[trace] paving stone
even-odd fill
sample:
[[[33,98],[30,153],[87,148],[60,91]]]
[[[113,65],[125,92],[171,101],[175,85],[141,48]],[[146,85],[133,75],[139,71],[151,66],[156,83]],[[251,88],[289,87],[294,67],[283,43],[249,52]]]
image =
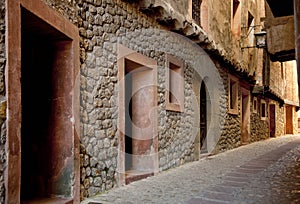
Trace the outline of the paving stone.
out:
[[[203,198],[194,198],[190,199],[187,203],[188,204],[223,204],[228,202],[216,201],[206,200]]]
[[[111,190],[107,193],[82,201],[82,204],[88,204],[88,202],[97,202],[105,204],[130,203],[138,204],[143,203],[157,203],[172,204],[176,203],[199,204],[220,204],[224,203],[237,204],[242,204],[295,203],[300,203],[299,187],[300,183],[300,136],[286,136],[251,144],[206,159],[206,158],[160,173],[156,176],[150,177],[146,179],[134,182],[128,185]]]

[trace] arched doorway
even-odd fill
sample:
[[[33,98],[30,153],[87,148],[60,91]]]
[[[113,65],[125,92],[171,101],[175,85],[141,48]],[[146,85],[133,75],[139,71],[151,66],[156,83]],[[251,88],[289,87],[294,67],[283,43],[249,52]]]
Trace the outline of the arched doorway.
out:
[[[207,132],[207,99],[206,86],[204,81],[202,81],[200,91],[200,153],[207,153]]]

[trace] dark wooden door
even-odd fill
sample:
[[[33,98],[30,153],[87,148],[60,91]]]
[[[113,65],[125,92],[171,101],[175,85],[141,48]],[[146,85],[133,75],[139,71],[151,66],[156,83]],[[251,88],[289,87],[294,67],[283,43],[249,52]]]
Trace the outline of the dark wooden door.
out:
[[[276,125],[275,120],[276,122],[275,118],[276,120],[275,116],[276,118],[275,113],[275,106],[274,104],[270,104],[269,108],[270,110],[269,109],[270,115],[270,120],[269,118],[270,122],[270,137],[275,137]]]
[[[286,134],[293,134],[293,107],[289,105],[287,105],[286,108]]]
[[[206,137],[207,135],[207,112],[206,93],[206,89],[205,84],[206,83],[202,82],[200,92],[200,152],[202,153],[206,153],[207,151],[207,141]]]

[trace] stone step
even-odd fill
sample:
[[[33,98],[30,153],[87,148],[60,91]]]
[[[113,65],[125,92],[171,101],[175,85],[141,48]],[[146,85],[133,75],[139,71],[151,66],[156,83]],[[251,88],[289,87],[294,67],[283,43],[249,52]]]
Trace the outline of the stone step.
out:
[[[73,199],[63,198],[35,198],[37,199],[33,199],[21,201],[21,204],[73,204]]]

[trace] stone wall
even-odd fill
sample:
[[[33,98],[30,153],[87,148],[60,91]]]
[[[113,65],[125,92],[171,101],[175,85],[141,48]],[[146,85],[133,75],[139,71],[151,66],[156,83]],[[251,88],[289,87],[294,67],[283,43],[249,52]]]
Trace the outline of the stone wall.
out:
[[[229,67],[225,65],[220,63],[216,60],[213,61],[216,65],[219,71],[225,90],[225,94],[224,94],[220,96],[220,100],[222,101],[221,106],[222,106],[221,110],[222,110],[221,114],[220,114],[223,119],[224,117],[224,123],[222,124],[221,131],[221,136],[215,148],[214,153],[224,152],[224,151],[232,149],[237,147],[240,146],[241,142],[241,126],[240,107],[241,94],[240,89],[239,87],[238,94],[238,110],[239,110],[237,115],[228,113],[229,89],[228,82],[229,78],[228,71]]]
[[[277,104],[276,105],[276,128],[275,137],[281,136],[285,134],[285,115],[284,106],[280,106],[280,104],[279,103],[274,101],[273,103]],[[297,115],[296,113],[295,115]]]
[[[81,114],[81,197],[88,197],[112,188],[117,185],[118,175],[118,139],[119,135],[118,130],[118,83],[117,78],[118,72],[117,61],[118,43],[157,61],[158,67],[158,108],[158,148],[159,170],[165,170],[193,160],[195,148],[194,144],[199,128],[199,105],[196,99],[197,94],[193,93],[193,75],[198,74],[201,80],[205,80],[208,89],[210,113],[209,118],[210,122],[208,133],[208,147],[211,151],[215,146],[220,136],[220,129],[224,127],[224,117],[219,117],[226,112],[226,105],[222,105],[226,99],[226,95],[223,81],[219,74],[218,70],[204,51],[195,44],[179,35],[167,31],[154,20],[141,13],[135,5],[117,1],[90,1],[86,0],[79,4],[79,26],[81,41]],[[166,110],[166,79],[165,56],[167,52],[184,62],[184,112],[175,112]]]
[[[5,147],[7,139],[6,134],[6,104],[5,93],[4,76],[6,59],[5,46],[5,1],[1,1],[0,4],[0,128],[1,126],[0,135],[0,203],[4,203],[5,195],[4,179],[4,174],[6,163],[6,156]]]
[[[81,171],[80,186],[81,198],[89,197],[117,186],[118,172],[118,120],[119,111],[118,104],[118,69],[117,65],[118,55],[118,43],[157,61],[158,67],[157,93],[158,99],[157,109],[158,113],[158,148],[159,168],[160,172],[196,159],[195,155],[198,151],[195,142],[199,136],[199,93],[195,93],[202,81],[206,82],[208,99],[208,133],[207,140],[209,152],[220,152],[240,146],[241,130],[241,114],[235,115],[228,114],[228,70],[234,68],[220,63],[213,55],[209,56],[198,46],[180,35],[168,32],[167,28],[158,23],[156,19],[141,12],[136,4],[115,0],[73,0],[67,1],[43,0],[49,5],[79,27],[80,38],[81,83],[80,87],[81,97],[81,128],[80,163]],[[240,49],[230,35],[230,1],[215,1],[215,5],[210,5],[210,12],[214,12],[216,7],[221,8],[216,15],[210,15],[211,31],[221,54],[234,64],[237,57],[234,53],[233,49]],[[166,77],[165,58],[167,53],[172,55],[184,62],[184,112],[175,112],[166,110]],[[5,115],[6,108],[4,87],[5,51],[4,33],[5,29],[4,20],[5,14],[4,3],[2,1],[0,13],[0,44],[2,48],[0,54],[0,124],[1,128],[0,147],[0,203],[4,200],[4,185],[3,168],[6,162],[4,148],[6,140]],[[260,120],[259,114],[251,114],[251,142],[267,138],[268,122]],[[253,74],[251,70],[256,64],[252,64],[252,68],[246,67],[248,74]],[[194,83],[194,75],[199,75],[198,82]],[[241,95],[239,90],[239,105],[240,103]]]
[[[251,97],[251,117],[250,115],[251,122],[250,127],[251,131],[250,142],[253,142],[269,138],[269,122],[267,117],[265,120],[263,120],[261,118],[261,98],[259,97],[257,97],[257,110],[256,114],[253,110],[253,97]]]
[[[70,22],[75,23],[73,24],[77,25],[77,18],[78,20],[77,11],[77,2],[81,3],[81,0],[70,0],[66,1],[62,0],[41,0],[43,1],[48,5],[51,7],[66,18],[70,20]]]

